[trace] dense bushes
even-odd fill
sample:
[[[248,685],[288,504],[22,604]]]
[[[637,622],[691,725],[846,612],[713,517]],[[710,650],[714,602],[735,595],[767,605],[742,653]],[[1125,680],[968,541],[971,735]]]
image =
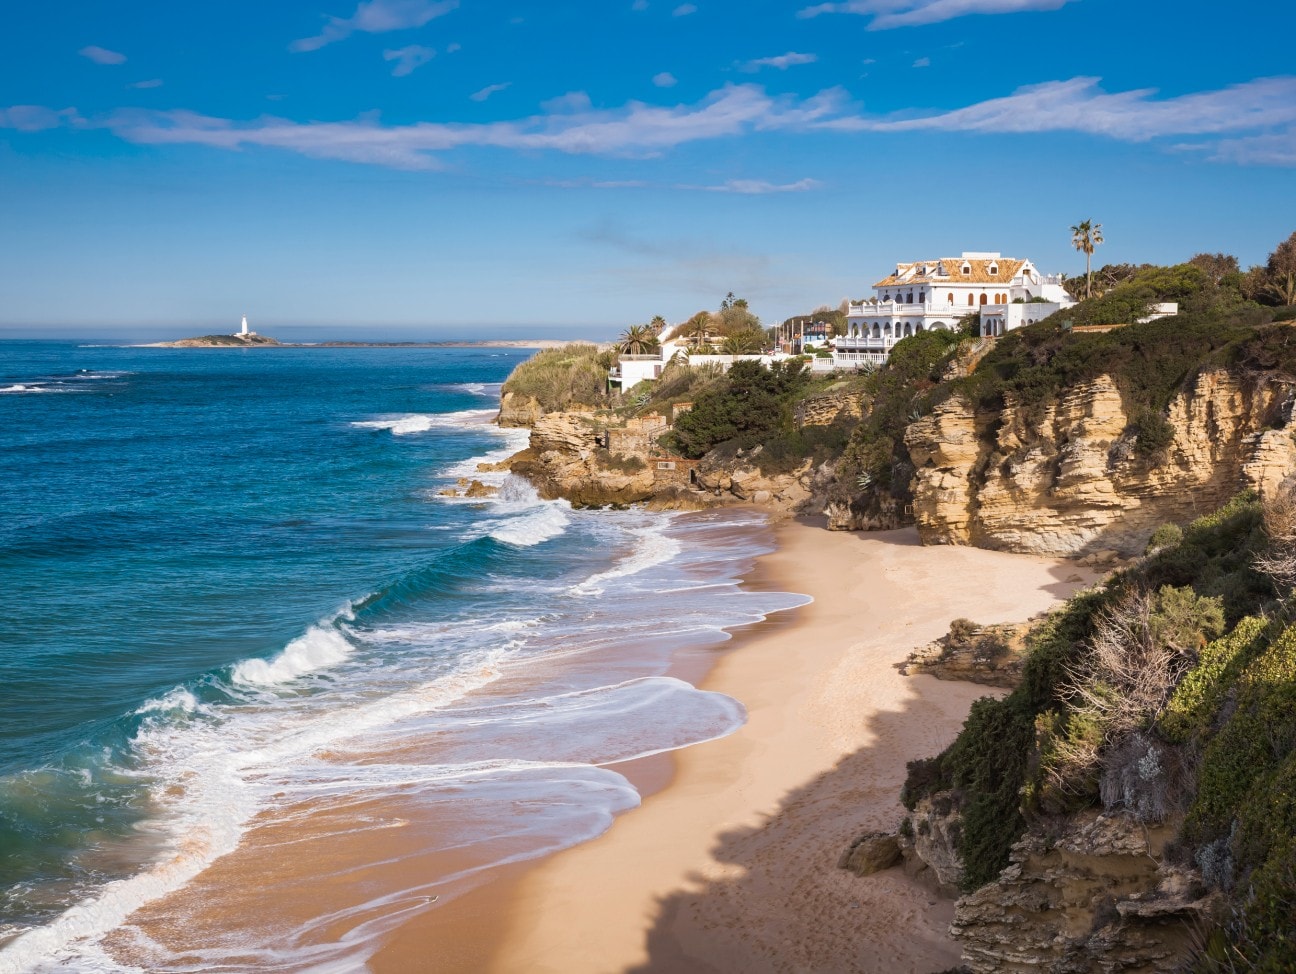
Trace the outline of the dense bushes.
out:
[[[698,458],[719,444],[732,442],[740,447],[749,447],[763,442],[779,431],[792,431],[792,405],[808,383],[809,377],[802,362],[793,360],[775,363],[768,370],[757,361],[745,360],[734,363],[722,382],[698,396],[692,409],[677,419],[671,434],[671,445],[685,457]]]

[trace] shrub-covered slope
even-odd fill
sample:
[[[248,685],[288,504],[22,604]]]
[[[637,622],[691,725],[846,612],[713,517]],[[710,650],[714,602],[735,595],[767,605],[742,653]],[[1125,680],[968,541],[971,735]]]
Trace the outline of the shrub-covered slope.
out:
[[[1004,699],[977,702],[958,739],[937,758],[912,763],[903,798],[910,810],[924,797],[948,791],[962,818],[959,839],[966,891],[993,882],[1008,862],[1010,849],[1029,830],[1058,831],[1058,822],[1086,809],[1099,808],[1149,825],[1182,823],[1169,856],[1228,898],[1216,935],[1203,939],[1199,970],[1296,970],[1296,606],[1290,582],[1279,569],[1296,565],[1291,492],[1264,508],[1254,496],[1244,495],[1180,532],[1164,532],[1161,546],[1100,588],[1076,596],[1027,637],[1031,648],[1022,684]]]

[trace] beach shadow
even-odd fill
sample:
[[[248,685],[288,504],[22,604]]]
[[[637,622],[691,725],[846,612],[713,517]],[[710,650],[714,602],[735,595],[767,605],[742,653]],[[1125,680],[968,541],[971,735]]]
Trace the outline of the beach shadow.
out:
[[[872,743],[842,758],[832,769],[786,794],[760,825],[724,831],[710,852],[721,876],[691,874],[687,886],[659,900],[646,940],[647,963],[627,969],[628,974],[760,974],[767,972],[912,972],[916,974],[946,970],[958,964],[959,951],[947,934],[954,904],[897,867],[862,879],[838,867],[838,860],[855,837],[868,830],[895,830],[905,813],[898,800],[907,761],[939,753],[955,736],[972,699],[994,691],[970,684],[943,683],[922,675],[905,679],[914,688],[900,709],[882,711],[863,721]],[[939,689],[924,694],[924,683]]]

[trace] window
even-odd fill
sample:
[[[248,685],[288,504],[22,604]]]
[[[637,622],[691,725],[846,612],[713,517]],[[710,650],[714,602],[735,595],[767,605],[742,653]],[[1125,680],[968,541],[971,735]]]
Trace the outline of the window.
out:
[[[993,276],[997,276],[998,272],[998,265],[992,262],[988,268],[988,273]]]
[[[969,307],[974,306],[974,297],[970,292],[967,299],[967,303]]]
[[[971,268],[970,264],[965,262],[961,268],[961,273],[965,276],[970,276],[971,272]]]
[[[953,306],[954,302],[954,295],[951,291],[948,295],[947,303]]]
[[[988,295],[983,291],[980,296],[980,304],[985,306],[988,302]]]

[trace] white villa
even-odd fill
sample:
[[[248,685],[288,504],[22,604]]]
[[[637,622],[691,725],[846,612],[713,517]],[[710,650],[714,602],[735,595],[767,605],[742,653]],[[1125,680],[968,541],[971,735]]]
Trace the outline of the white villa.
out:
[[[835,340],[837,366],[884,363],[892,346],[904,337],[935,328],[953,329],[963,315],[978,311],[982,337],[996,337],[1021,326],[1031,324],[1075,303],[1062,286],[1062,275],[1042,275],[1029,260],[1004,257],[996,252],[964,252],[960,257],[897,264],[894,272],[873,285],[874,297],[847,305],[847,334]]]

